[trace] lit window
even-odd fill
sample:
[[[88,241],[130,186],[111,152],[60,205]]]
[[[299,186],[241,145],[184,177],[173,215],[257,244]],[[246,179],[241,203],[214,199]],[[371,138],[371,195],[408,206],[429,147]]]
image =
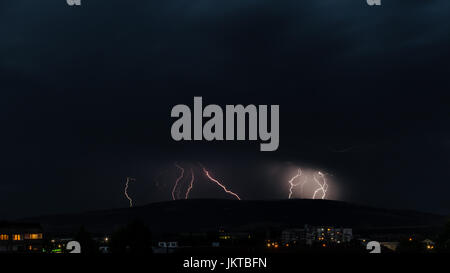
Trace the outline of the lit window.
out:
[[[13,236],[13,240],[18,241],[22,240],[22,236],[19,234],[14,234]]]
[[[38,239],[42,239],[42,233],[37,233],[35,234],[25,234],[24,237],[26,239],[33,239],[31,240]]]
[[[7,234],[0,234],[0,240],[9,240],[9,235]]]
[[[166,242],[158,242],[158,246],[161,247],[167,247]]]

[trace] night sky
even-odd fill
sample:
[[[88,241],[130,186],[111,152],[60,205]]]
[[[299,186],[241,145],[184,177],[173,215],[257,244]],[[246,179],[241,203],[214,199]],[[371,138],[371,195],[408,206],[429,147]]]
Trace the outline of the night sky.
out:
[[[123,192],[126,175],[137,178],[128,189],[138,205],[170,199],[170,190],[178,174],[174,161],[188,168],[198,168],[198,161],[208,167],[214,175],[244,199],[278,199],[288,197],[288,177],[300,167],[323,171],[330,176],[330,198],[381,207],[413,209],[438,213],[450,213],[450,106],[450,2],[446,0],[382,0],[382,7],[369,7],[364,0],[279,1],[243,0],[214,1],[208,0],[120,1],[82,0],[82,7],[69,7],[64,0],[52,1],[13,0],[0,2],[0,90],[1,146],[0,219],[123,207],[129,206]],[[259,152],[259,142],[174,142],[169,133],[174,119],[169,116],[173,106],[179,104],[193,105],[193,96],[202,96],[204,104],[255,104],[280,104],[280,146],[276,152]],[[230,198],[203,178],[199,176],[192,198]]]

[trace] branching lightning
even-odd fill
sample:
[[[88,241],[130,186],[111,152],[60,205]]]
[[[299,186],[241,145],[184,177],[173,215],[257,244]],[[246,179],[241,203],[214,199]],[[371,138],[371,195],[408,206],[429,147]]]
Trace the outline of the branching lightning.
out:
[[[318,174],[322,179],[323,182],[322,183],[317,179],[316,175],[313,175],[313,177],[314,181],[318,184],[319,188],[316,189],[313,195],[312,199],[315,199],[317,194],[321,191],[322,192],[322,196],[321,199],[325,199],[326,194],[328,189],[328,185],[326,181],[325,175],[321,172],[319,170]]]
[[[321,199],[325,199],[327,192],[328,188],[328,184],[326,180],[325,176],[322,172],[318,171],[319,172],[312,174],[313,182],[319,186],[315,190],[312,196],[312,199],[321,198]],[[289,194],[288,198],[291,199],[293,195],[293,189],[298,186],[300,186],[301,196],[303,197],[304,188],[305,184],[309,181],[311,181],[311,180],[307,178],[310,176],[304,176],[302,171],[299,167],[297,174],[294,176],[288,181],[290,186],[289,189]],[[301,176],[305,177],[302,181],[295,183],[293,181],[300,180]]]
[[[217,180],[211,176],[209,172],[206,168],[202,166],[202,169],[207,178],[218,185],[219,186],[227,193],[235,197],[239,200],[241,200],[241,198],[235,193],[229,190],[222,184]]]
[[[291,199],[293,192],[293,188],[301,184],[303,185],[305,183],[298,182],[300,183],[293,183],[297,178],[301,177],[302,173],[301,169],[299,167],[298,172],[298,173],[289,180],[290,187],[289,190],[289,197],[287,198]]]
[[[176,163],[175,162],[175,166],[181,171],[180,175],[176,180],[176,181],[172,190],[172,199],[175,200],[176,200],[175,196],[175,192],[177,188],[179,181],[183,178],[184,174],[184,168],[183,168]]]
[[[132,198],[128,195],[128,192],[129,182],[135,181],[135,179],[130,177],[127,177],[126,179],[126,183],[124,191],[124,193],[126,197],[129,201],[130,208],[131,207],[133,206],[133,202]]]
[[[185,199],[188,199],[190,191],[192,190],[194,181],[194,173],[192,168],[190,169],[191,173],[191,180],[188,188],[185,195]]]
[[[288,180],[289,186],[289,190],[288,199],[295,198],[296,192],[295,188],[300,187],[300,196],[305,199],[304,188],[306,184],[307,195],[314,199],[326,199],[328,193],[329,185],[326,178],[326,174],[316,169],[315,171],[306,169],[298,168],[297,173]],[[200,168],[194,167],[193,166],[187,167],[189,169],[184,168],[176,162],[174,164],[176,169],[180,170],[179,174],[176,179],[171,191],[172,200],[185,199],[189,199],[194,186],[196,176],[195,171],[202,171],[203,173],[209,181],[214,183],[222,189],[225,193],[230,195],[239,200],[241,200],[240,196],[234,192],[230,190],[216,178],[212,176],[209,170],[199,162],[198,163]],[[129,207],[134,207],[134,201],[129,194],[128,190],[131,182],[136,181],[136,179],[131,177],[126,177],[126,181],[124,191],[125,196],[129,202]],[[154,180],[158,188],[162,185],[157,179],[157,176]],[[191,173],[185,175],[185,171]],[[312,196],[309,193],[313,189]],[[199,177],[199,173],[197,173],[197,177]],[[312,184],[311,188],[309,184]]]

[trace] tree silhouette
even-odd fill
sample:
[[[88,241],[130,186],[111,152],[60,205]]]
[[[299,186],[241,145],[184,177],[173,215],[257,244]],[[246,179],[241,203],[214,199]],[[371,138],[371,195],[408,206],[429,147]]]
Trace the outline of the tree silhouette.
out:
[[[93,240],[92,236],[89,232],[88,233],[82,225],[79,230],[75,236],[74,239],[80,243],[81,247],[81,253],[84,254],[93,254],[98,253],[98,247],[97,243]]]
[[[117,230],[112,234],[111,241],[111,249],[112,253],[152,253],[151,238],[151,232],[145,224],[138,220],[135,220],[129,224],[125,227]]]
[[[445,224],[444,228],[439,237],[437,243],[438,250],[441,252],[450,252],[450,220]]]

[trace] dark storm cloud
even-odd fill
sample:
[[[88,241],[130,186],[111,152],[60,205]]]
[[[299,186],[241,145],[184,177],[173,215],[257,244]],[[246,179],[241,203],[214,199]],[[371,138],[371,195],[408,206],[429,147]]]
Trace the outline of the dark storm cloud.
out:
[[[236,175],[228,175],[230,182],[248,198],[282,198],[283,194],[271,196],[278,182],[255,173],[259,165],[267,162],[306,162],[334,173],[349,190],[346,200],[396,207],[405,207],[444,212],[450,211],[444,190],[435,192],[449,176],[445,171],[448,161],[449,117],[448,104],[449,38],[448,1],[384,1],[382,8],[371,8],[361,1],[239,1],[86,1],[81,8],[69,8],[64,1],[24,1],[5,2],[0,5],[0,58],[2,141],[2,188],[8,195],[0,202],[16,209],[0,215],[27,214],[124,206],[122,191],[123,178],[128,175],[139,176],[145,201],[163,199],[150,182],[161,169],[168,169],[173,160],[211,161],[218,173],[224,175],[234,169]],[[259,153],[256,143],[174,143],[169,136],[171,106],[180,103],[191,104],[194,95],[203,95],[205,103],[230,104],[281,104],[281,135],[279,152]],[[240,168],[234,165],[236,155],[244,159]],[[345,153],[332,152],[353,146],[357,147]]]

